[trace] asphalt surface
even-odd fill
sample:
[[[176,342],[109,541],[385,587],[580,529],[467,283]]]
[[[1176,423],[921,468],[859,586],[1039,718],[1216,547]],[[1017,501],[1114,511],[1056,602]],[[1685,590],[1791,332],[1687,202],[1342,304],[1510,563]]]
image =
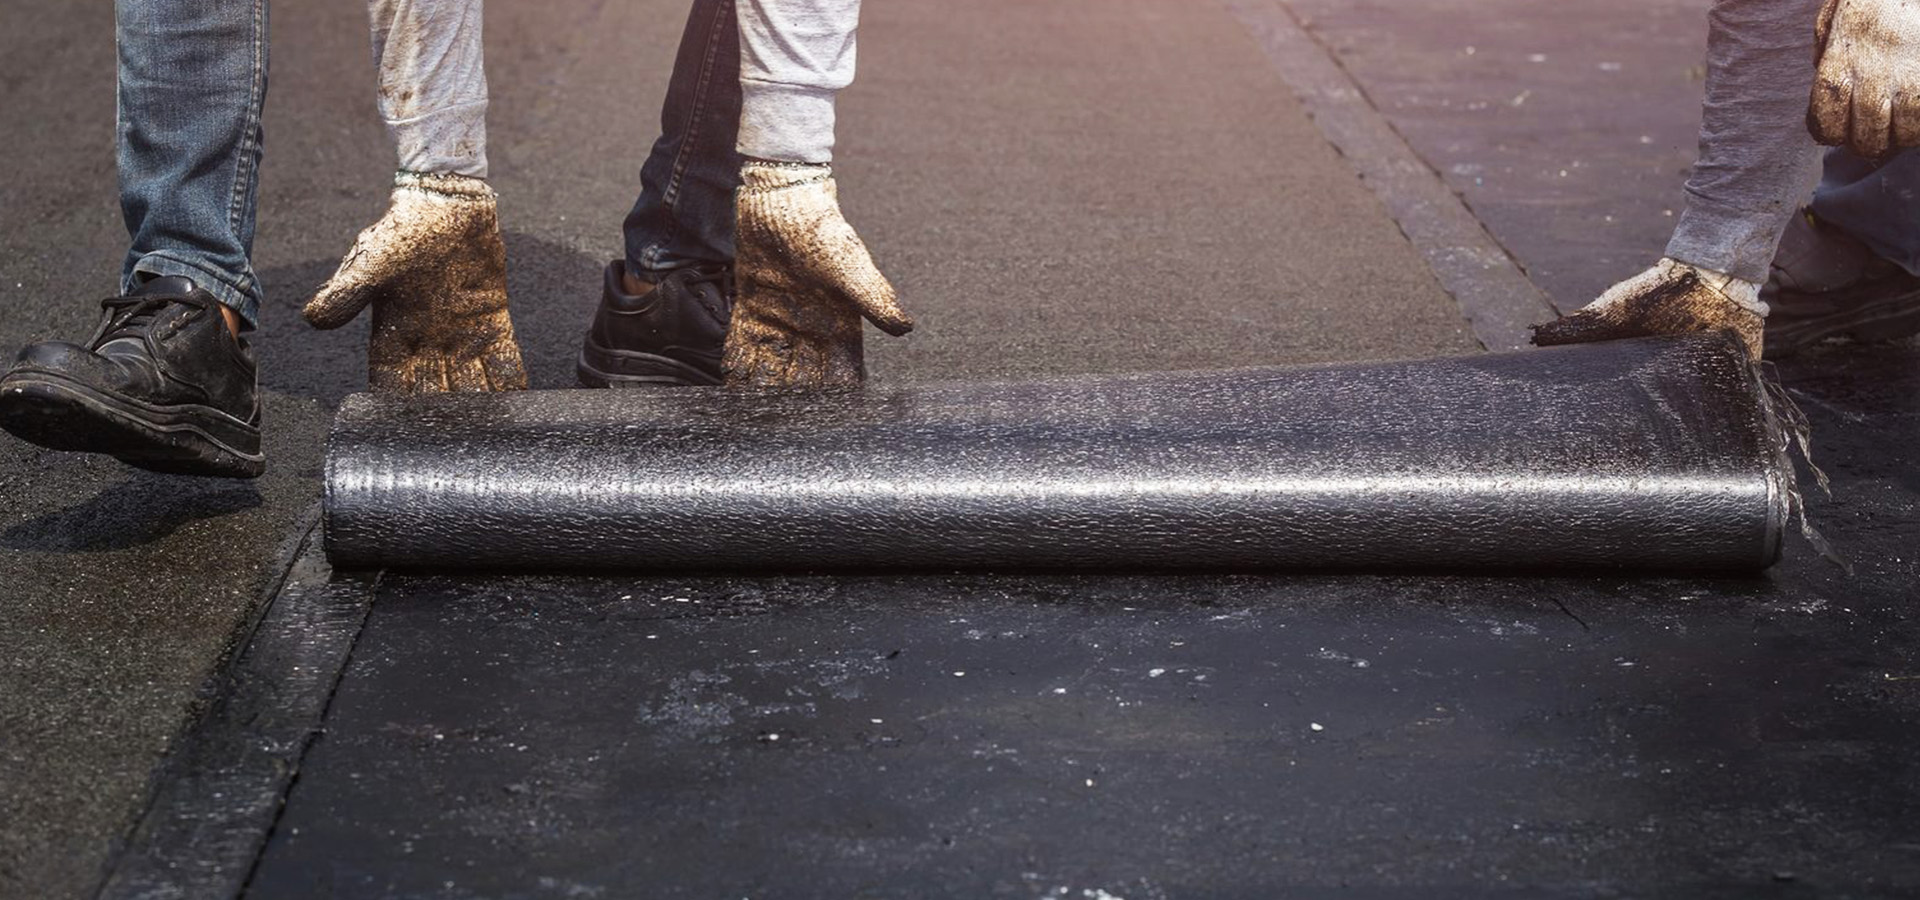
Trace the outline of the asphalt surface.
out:
[[[1830,538],[1855,559],[1851,577],[1797,543],[1769,575],[1745,578],[1388,576],[647,578],[385,576],[330,711],[252,877],[247,897],[917,897],[1119,898],[1385,896],[1900,897],[1920,888],[1920,775],[1910,745],[1920,721],[1920,648],[1911,614],[1920,378],[1911,352],[1882,350],[1792,371],[1825,450],[1837,497],[1819,517]]]
[[[880,380],[1419,356],[1473,349],[1461,317],[1372,195],[1325,141],[1241,28],[1218,8],[1155,0],[1063,3],[875,4],[864,24],[860,82],[842,98],[841,175],[846,208],[922,323],[906,341],[875,340],[869,363]],[[330,405],[362,383],[364,326],[319,335],[298,322],[297,307],[383,205],[392,157],[374,114],[363,12],[353,6],[283,1],[276,5],[256,265],[267,291],[259,348],[267,403],[269,475],[252,486],[160,477],[0,438],[0,580],[0,809],[0,895],[37,898],[86,895],[147,795],[153,766],[205,701],[200,688],[245,632],[317,496],[317,469]],[[491,157],[507,232],[516,316],[535,386],[564,387],[604,261],[616,253],[684,14],[674,2],[611,4],[579,1],[490,8]],[[0,294],[8,302],[0,346],[89,333],[101,298],[113,294],[124,243],[113,184],[112,16],[98,4],[61,1],[9,16],[0,37],[0,110],[13,125],[0,154]]]

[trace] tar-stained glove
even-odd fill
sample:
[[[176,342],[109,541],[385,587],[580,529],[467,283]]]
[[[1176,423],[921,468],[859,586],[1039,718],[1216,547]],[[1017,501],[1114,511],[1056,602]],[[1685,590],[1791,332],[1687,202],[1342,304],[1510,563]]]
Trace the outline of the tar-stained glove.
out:
[[[1581,343],[1658,335],[1731,330],[1741,339],[1751,358],[1757,361],[1761,355],[1765,304],[1758,300],[1759,285],[1724,274],[1665,258],[1651,268],[1606,290],[1599,298],[1574,313],[1547,324],[1533,326],[1533,343],[1542,346]]]
[[[346,324],[370,304],[374,309],[368,352],[370,390],[388,392],[495,391],[525,388],[526,375],[508,311],[504,245],[498,227],[496,193],[481,179],[459,175],[402,172],[396,176],[388,211],[378,222],[361,232],[335,273],[303,310],[304,317],[317,328],[330,329]]]
[[[825,388],[860,386],[864,379],[862,316],[890,335],[904,335],[914,324],[898,304],[894,288],[878,270],[862,241],[841,215],[830,166],[749,160],[742,168],[742,184],[736,195],[736,297],[722,361],[728,385],[738,386]]]
[[[1920,0],[1826,0],[1817,20],[1816,76],[1808,111],[1808,128],[1821,144],[1844,146],[1862,157],[1875,158],[1899,148],[1920,146]]]

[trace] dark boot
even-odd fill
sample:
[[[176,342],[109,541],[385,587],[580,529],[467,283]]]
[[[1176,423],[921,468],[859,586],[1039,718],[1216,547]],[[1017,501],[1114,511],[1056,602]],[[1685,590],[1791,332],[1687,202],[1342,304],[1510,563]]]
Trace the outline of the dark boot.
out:
[[[720,359],[730,317],[732,288],[731,267],[719,265],[688,266],[666,273],[653,288],[639,295],[626,293],[623,281],[625,262],[616,259],[605,269],[602,299],[584,343],[577,367],[580,384],[589,387],[634,387],[676,385],[717,385],[721,383]]]
[[[1803,211],[1789,225],[1774,259],[1770,280],[1760,295],[1770,306],[1765,335],[1767,357],[1783,358],[1831,338],[1846,338],[1865,343],[1896,340],[1920,333],[1920,277],[1877,255],[1862,242]]]
[[[0,427],[25,440],[51,449],[102,453],[139,467],[160,472],[251,478],[264,472],[254,357],[246,341],[230,333],[216,299],[184,277],[161,277],[148,281],[130,295],[103,301],[103,322],[85,346],[53,340],[26,346],[0,382]]]

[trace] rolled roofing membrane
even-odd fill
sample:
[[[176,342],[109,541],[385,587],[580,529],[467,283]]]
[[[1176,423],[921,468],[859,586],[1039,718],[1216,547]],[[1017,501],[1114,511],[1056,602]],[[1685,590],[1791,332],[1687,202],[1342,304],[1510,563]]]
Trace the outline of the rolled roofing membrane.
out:
[[[458,569],[788,570],[985,570],[1544,569],[1756,570],[1777,559],[1794,488],[1783,435],[1756,373],[1730,337],[1671,337],[1423,361],[1072,377],[1030,382],[915,385],[826,394],[736,391],[720,388],[348,397],[335,420],[325,471],[325,544],[335,566]]]

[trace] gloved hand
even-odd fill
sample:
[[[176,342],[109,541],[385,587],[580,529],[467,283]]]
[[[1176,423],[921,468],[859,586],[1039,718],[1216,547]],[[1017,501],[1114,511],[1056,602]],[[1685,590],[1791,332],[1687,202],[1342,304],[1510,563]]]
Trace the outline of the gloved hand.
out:
[[[496,194],[483,180],[465,176],[402,172],[396,176],[388,211],[378,222],[362,231],[335,273],[303,310],[304,317],[318,329],[339,328],[372,304],[373,319],[368,348],[369,389],[388,392],[495,391],[525,388],[527,379],[509,315],[505,275],[505,248],[498,228]]]
[[[1861,156],[1874,159],[1898,148],[1920,146],[1920,0],[1826,0],[1817,20],[1816,76],[1808,111],[1808,129],[1819,143],[1844,146]]]
[[[1759,285],[1667,258],[1649,269],[1608,289],[1596,300],[1572,314],[1546,324],[1533,326],[1532,343],[1541,346],[1581,343],[1657,335],[1732,330],[1737,334],[1754,360],[1761,358],[1765,305],[1758,300]]]
[[[903,335],[914,326],[909,316],[899,307],[893,287],[877,269],[861,239],[842,218],[830,166],[749,161],[742,168],[743,183],[736,195],[736,297],[723,355],[723,367],[729,386],[854,387],[864,382],[862,315],[888,334]]]

